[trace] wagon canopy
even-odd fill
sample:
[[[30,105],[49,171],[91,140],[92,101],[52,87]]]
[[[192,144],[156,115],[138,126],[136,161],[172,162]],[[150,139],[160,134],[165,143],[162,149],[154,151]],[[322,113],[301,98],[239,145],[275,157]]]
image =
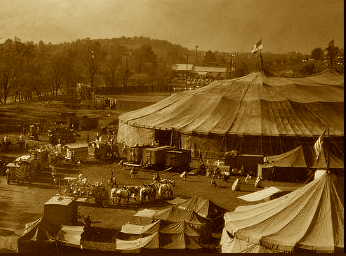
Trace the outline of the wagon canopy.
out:
[[[344,181],[335,175],[325,173],[321,177],[298,189],[286,195],[268,202],[247,206],[238,206],[234,212],[229,212],[224,215],[225,225],[220,243],[222,246],[222,252],[233,252],[237,253],[242,252],[342,252],[344,249]]]
[[[127,135],[121,131],[121,123],[129,126],[160,130],[174,130],[184,134],[221,135],[281,136],[301,136],[308,137],[319,136],[324,130],[327,122],[330,126],[330,136],[344,136],[344,77],[332,70],[327,70],[321,73],[312,76],[300,78],[269,77],[259,71],[237,79],[215,81],[205,87],[195,90],[175,94],[157,103],[141,109],[123,114],[119,117],[120,125],[118,138]],[[120,138],[121,142],[125,138]]]

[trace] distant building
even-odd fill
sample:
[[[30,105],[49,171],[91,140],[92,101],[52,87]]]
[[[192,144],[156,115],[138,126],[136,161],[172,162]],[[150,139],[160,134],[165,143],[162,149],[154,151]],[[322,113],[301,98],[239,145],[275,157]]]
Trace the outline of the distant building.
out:
[[[223,79],[227,77],[227,67],[223,67],[203,66],[196,66],[192,64],[175,64],[172,66],[172,70],[176,72],[181,74],[184,73],[189,73],[198,75],[202,77],[211,77],[219,79]]]
[[[227,68],[225,67],[221,67],[203,66],[194,66],[192,70],[193,73],[197,73],[199,75],[209,77],[207,76],[211,76],[214,78],[226,78],[227,76]]]
[[[177,72],[184,73],[188,72],[192,72],[193,66],[193,64],[175,64],[172,66],[172,70]]]

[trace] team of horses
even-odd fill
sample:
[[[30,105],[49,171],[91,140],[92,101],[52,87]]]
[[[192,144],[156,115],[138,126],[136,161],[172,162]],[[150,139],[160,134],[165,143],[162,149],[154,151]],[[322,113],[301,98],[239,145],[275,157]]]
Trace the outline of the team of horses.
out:
[[[119,204],[122,202],[129,202],[131,198],[134,201],[144,203],[149,201],[150,202],[154,201],[158,197],[167,199],[169,198],[173,198],[173,185],[170,183],[153,182],[147,185],[143,184],[139,186],[124,186],[121,188],[111,188],[111,198],[114,204],[115,200]]]
[[[144,184],[137,186],[124,186],[119,189],[116,180],[115,174],[111,170],[111,176],[108,182],[111,186],[110,196],[114,204],[115,200],[119,204],[122,202],[129,202],[131,199],[135,201],[144,203],[148,201],[154,201],[158,197],[167,199],[169,198],[173,198],[173,191],[174,181],[166,179],[161,179],[157,176],[154,178],[152,183],[146,185]]]

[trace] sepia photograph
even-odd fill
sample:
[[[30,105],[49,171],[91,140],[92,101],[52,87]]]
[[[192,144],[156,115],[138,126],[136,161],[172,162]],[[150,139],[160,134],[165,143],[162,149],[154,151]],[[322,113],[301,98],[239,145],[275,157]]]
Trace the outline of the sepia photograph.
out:
[[[344,0],[11,0],[0,0],[0,253],[160,253],[344,253],[344,242],[344,7]]]

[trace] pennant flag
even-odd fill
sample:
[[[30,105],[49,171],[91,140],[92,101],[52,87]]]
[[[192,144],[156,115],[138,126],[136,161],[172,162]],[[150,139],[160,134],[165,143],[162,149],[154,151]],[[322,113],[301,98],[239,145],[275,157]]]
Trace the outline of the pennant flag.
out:
[[[256,53],[263,48],[261,40],[260,41],[256,43],[256,44],[252,50],[252,53],[255,54]]]
[[[334,48],[334,39],[332,40],[328,43],[328,45],[325,49],[325,51],[331,48]]]
[[[319,137],[315,143],[314,146],[314,148],[316,156],[316,161],[317,161],[322,150],[323,138],[325,133],[327,129],[327,127],[321,136],[319,136]]]

